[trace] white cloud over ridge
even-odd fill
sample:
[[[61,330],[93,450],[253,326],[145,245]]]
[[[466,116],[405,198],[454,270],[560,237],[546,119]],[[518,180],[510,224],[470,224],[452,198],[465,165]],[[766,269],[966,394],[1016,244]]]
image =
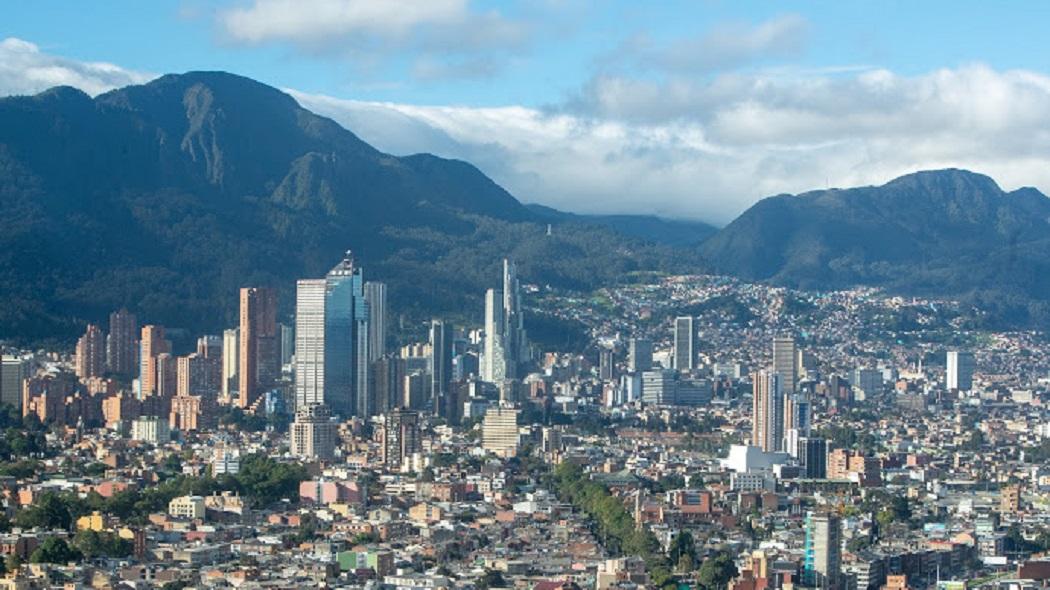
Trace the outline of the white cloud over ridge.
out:
[[[1031,186],[1050,191],[1050,75],[1024,70],[999,70],[975,64],[908,77],[872,68],[813,71],[782,69],[649,81],[614,75],[596,78],[570,101],[552,108],[431,106],[354,101],[288,91],[310,110],[332,117],[380,149],[397,154],[428,152],[472,162],[522,200],[582,213],[647,213],[727,222],[762,197],[779,193],[883,183],[899,175],[922,169],[961,167],[991,175],[1006,189]],[[85,63],[49,54],[28,41],[11,38],[0,41],[0,95],[35,93],[58,84],[74,85],[93,95],[112,88],[148,80],[154,76],[103,63]]]
[[[42,52],[37,45],[21,39],[11,37],[0,40],[0,95],[29,95],[55,86],[66,85],[76,87],[93,96],[116,87],[145,82],[155,77],[151,74],[129,70],[113,64],[102,62],[84,62],[61,57]]]
[[[340,121],[377,147],[397,153],[424,151],[472,161],[523,200],[580,212],[652,213],[727,222],[763,196],[835,186],[844,187],[882,183],[907,172],[955,166],[989,174],[1008,189],[1031,185],[1050,190],[1050,132],[1042,123],[1050,118],[1050,76],[1023,70],[998,71],[979,64],[909,77],[875,69],[849,75],[724,75],[705,82],[643,83],[627,80],[601,80],[568,109],[433,107],[349,101],[294,93],[304,106]]]

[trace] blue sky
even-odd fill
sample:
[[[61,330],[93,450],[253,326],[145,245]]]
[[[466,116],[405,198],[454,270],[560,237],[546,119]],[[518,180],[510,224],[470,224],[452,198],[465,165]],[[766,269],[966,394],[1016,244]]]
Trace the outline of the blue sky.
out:
[[[762,196],[826,186],[884,182],[898,174],[927,167],[962,166],[990,173],[1006,188],[1027,185],[1050,188],[1047,157],[1050,139],[1039,133],[1017,140],[1050,112],[1050,53],[1045,32],[1050,2],[580,2],[573,0],[510,2],[455,0],[252,0],[212,3],[193,0],[109,1],[71,6],[68,1],[9,2],[0,23],[0,40],[7,39],[0,58],[0,94],[37,91],[51,83],[70,83],[93,93],[162,73],[207,69],[230,70],[291,91],[305,106],[333,117],[381,148],[396,153],[424,151],[471,160],[521,198],[577,211],[642,212],[725,221]]]

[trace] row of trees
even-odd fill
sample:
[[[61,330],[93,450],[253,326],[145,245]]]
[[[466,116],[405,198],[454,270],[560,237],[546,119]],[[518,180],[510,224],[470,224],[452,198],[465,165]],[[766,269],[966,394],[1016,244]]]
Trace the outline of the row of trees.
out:
[[[250,455],[242,458],[239,474],[216,478],[179,475],[147,488],[126,490],[106,498],[94,492],[82,498],[72,493],[45,493],[31,506],[26,507],[15,516],[13,523],[20,527],[70,530],[78,517],[95,511],[119,518],[130,523],[143,522],[150,513],[165,511],[170,500],[183,495],[206,495],[223,491],[239,492],[251,505],[259,507],[269,505],[282,500],[297,501],[299,484],[308,477],[304,467],[297,464],[281,463],[269,457],[258,455]]]

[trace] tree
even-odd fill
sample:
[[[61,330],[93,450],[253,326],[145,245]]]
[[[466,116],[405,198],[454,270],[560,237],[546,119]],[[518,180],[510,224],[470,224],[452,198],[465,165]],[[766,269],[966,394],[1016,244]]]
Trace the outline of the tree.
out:
[[[479,590],[488,590],[491,588],[499,588],[506,587],[506,583],[500,571],[491,569],[486,569],[484,573],[479,578],[475,583],[475,587]]]
[[[714,590],[724,588],[731,580],[737,576],[738,571],[732,558],[727,553],[719,553],[715,557],[705,560],[698,571],[697,578],[698,585],[706,590]]]
[[[21,528],[33,528],[37,527],[68,530],[72,523],[73,515],[66,501],[56,493],[44,493],[37,504],[26,508],[17,514],[14,523]]]
[[[74,548],[70,547],[68,543],[63,539],[56,537],[50,537],[43,542],[30,556],[30,563],[47,563],[64,564],[79,560],[82,556],[80,552]]]
[[[669,551],[669,556],[672,562],[677,564],[684,558],[689,558],[691,561],[695,556],[695,542],[690,532],[686,531],[677,535],[672,542]]]

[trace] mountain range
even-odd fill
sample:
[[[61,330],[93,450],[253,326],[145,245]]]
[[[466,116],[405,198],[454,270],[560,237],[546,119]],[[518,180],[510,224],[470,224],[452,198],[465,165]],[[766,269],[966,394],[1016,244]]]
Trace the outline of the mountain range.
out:
[[[35,96],[0,98],[0,299],[0,334],[30,338],[67,337],[80,331],[85,321],[102,321],[110,310],[126,305],[146,320],[195,331],[212,330],[236,322],[237,288],[247,285],[277,286],[285,313],[290,311],[296,278],[321,276],[351,248],[369,278],[391,282],[391,308],[425,317],[426,313],[480,314],[483,289],[498,284],[500,258],[514,256],[525,279],[578,290],[620,280],[638,269],[689,267],[657,245],[618,234],[600,225],[562,220],[558,231],[546,234],[548,219],[533,212],[469,163],[422,154],[399,158],[380,152],[334,122],[303,109],[287,94],[247,78],[220,72],[192,72],[112,91],[93,98],[74,88],[57,87]]]
[[[701,222],[626,215],[580,215],[522,203],[469,163],[423,154],[397,157],[378,151],[338,124],[301,108],[288,94],[246,78],[222,72],[191,72],[109,92],[93,98],[74,88],[58,87],[34,96],[0,98],[0,300],[0,336],[32,340],[74,337],[87,321],[103,321],[110,310],[127,305],[145,320],[200,333],[236,323],[236,289],[249,284],[279,287],[283,311],[290,313],[296,278],[320,276],[350,248],[366,270],[366,278],[388,281],[392,307],[412,322],[435,314],[479,318],[483,291],[498,284],[500,259],[513,257],[525,281],[583,291],[631,279],[637,271],[727,273],[746,279],[817,289],[867,284],[901,292],[968,297],[1013,325],[1050,324],[1050,200],[1033,188],[1004,192],[988,177],[962,170],[920,171],[880,186],[776,196],[761,200],[722,230]],[[557,334],[559,327],[540,323],[535,331]]]
[[[798,195],[780,195],[761,200],[701,245],[700,251],[716,270],[749,280],[766,281],[808,289],[823,289],[862,285],[883,287],[892,292],[960,297],[978,303],[996,322],[1015,325],[1048,324],[1050,313],[1046,303],[1050,294],[1050,199],[1032,187],[1005,192],[989,177],[964,170],[948,169],[907,174],[881,186],[813,191]]]

